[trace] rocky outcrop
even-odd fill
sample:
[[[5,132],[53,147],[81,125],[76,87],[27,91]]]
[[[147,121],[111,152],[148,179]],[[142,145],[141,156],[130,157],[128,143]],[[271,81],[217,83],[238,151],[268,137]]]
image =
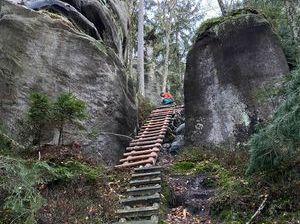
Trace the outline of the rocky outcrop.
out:
[[[129,20],[127,4],[122,1],[108,0],[110,1],[86,0],[82,1],[78,0],[24,0],[24,5],[30,8],[36,10],[46,9],[64,16],[70,20],[74,25],[89,35],[97,39],[102,39],[107,45],[114,49],[122,61],[127,57],[127,44]]]
[[[101,42],[79,31],[66,19],[60,16],[32,11],[21,6],[14,5],[5,1],[0,22],[0,121],[13,135],[17,131],[18,120],[22,118],[28,107],[28,95],[34,91],[42,91],[47,93],[53,98],[63,91],[70,91],[86,102],[88,107],[89,117],[85,123],[87,130],[80,133],[71,129],[66,134],[69,141],[80,141],[87,154],[97,160],[103,160],[109,164],[116,162],[123,149],[124,139],[107,133],[114,133],[128,135],[133,132],[136,119],[136,110],[133,91],[127,89],[125,85],[125,76],[121,61],[112,50]]]
[[[265,120],[271,115],[276,103],[266,102],[262,103],[258,100],[257,95],[261,90],[272,84],[274,79],[289,73],[287,62],[282,50],[277,36],[273,31],[271,26],[265,18],[259,15],[247,12],[247,13],[221,18],[219,22],[215,21],[208,26],[206,23],[206,29],[199,34],[193,46],[188,55],[184,87],[185,101],[186,123],[185,137],[187,143],[194,145],[210,144],[217,145],[229,143],[229,144],[244,141],[238,137],[248,135],[250,130],[257,121]]]

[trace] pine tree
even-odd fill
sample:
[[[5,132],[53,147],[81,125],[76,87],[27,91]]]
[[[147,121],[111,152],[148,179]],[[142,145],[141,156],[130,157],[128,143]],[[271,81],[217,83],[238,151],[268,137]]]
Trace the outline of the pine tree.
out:
[[[58,97],[53,107],[53,119],[57,128],[58,128],[59,132],[59,136],[58,145],[62,145],[63,143],[63,138],[64,128],[67,123],[76,124],[77,121],[83,120],[86,116],[86,107],[85,102],[75,97],[73,94],[69,93],[63,93],[58,96]]]
[[[292,73],[290,81],[286,82],[283,88],[284,96],[285,99],[276,111],[271,121],[264,127],[251,137],[250,144],[250,154],[251,156],[248,170],[247,172],[249,173],[257,171],[264,171],[273,170],[277,168],[286,161],[288,163],[299,155],[300,149],[300,68]]]
[[[46,94],[42,93],[32,93],[30,96],[30,107],[28,113],[28,117],[29,123],[31,127],[31,131],[33,138],[33,145],[38,145],[40,146],[43,134],[42,134],[44,130],[45,130],[47,125],[49,125],[49,120],[50,116],[51,106],[50,102]]]

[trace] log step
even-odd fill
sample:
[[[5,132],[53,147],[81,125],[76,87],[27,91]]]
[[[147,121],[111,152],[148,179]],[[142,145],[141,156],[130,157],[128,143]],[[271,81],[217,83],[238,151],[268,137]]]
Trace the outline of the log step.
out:
[[[157,176],[161,176],[161,172],[160,171],[156,171],[154,172],[140,173],[136,173],[131,176],[133,180],[134,179],[144,177],[150,177]]]
[[[123,209],[117,210],[117,214],[121,217],[132,218],[146,217],[150,217],[154,215],[158,215],[159,213],[159,205],[157,204],[152,205],[154,206],[143,207],[137,208],[133,208]]]
[[[152,204],[156,202],[159,202],[160,198],[160,194],[158,193],[154,193],[156,194],[145,196],[141,196],[135,197],[131,196],[125,199],[122,199],[120,202],[125,206],[129,206],[138,205],[142,203],[144,205],[148,205]]]
[[[119,165],[115,166],[115,168],[121,168],[136,167],[142,165],[148,165],[150,166],[155,164],[156,160],[157,159],[150,157],[152,158],[147,159],[134,162],[125,162]]]
[[[161,179],[160,177],[157,177],[153,178],[147,178],[135,180],[132,180],[129,182],[130,186],[140,186],[144,185],[159,184],[161,183]]]
[[[160,149],[156,147],[154,147],[154,148],[146,150],[136,151],[132,151],[128,153],[125,153],[123,154],[125,157],[130,156],[142,155],[147,154],[154,152],[160,152]]]
[[[164,137],[164,135],[154,135],[156,136],[148,137],[140,137],[133,140],[131,142],[147,141],[150,140],[163,139]]]
[[[145,187],[138,187],[140,188],[135,187],[128,189],[127,190],[127,194],[131,196],[139,196],[151,194],[158,193],[162,192],[161,191],[161,185],[157,184],[158,185],[154,185]]]
[[[128,147],[126,149],[127,151],[140,150],[150,149],[155,147],[160,148],[161,148],[161,144],[160,143],[156,143],[156,144],[142,146],[138,146]]]
[[[157,131],[161,130],[162,131],[167,130],[168,125],[164,125],[166,126],[159,127],[155,127],[151,128],[153,127],[142,128],[141,127],[140,132],[147,131]]]
[[[125,158],[120,160],[121,163],[128,161],[134,161],[143,159],[147,159],[151,157],[156,158],[158,157],[158,154],[155,152],[151,152],[153,153],[143,155],[135,156],[129,156]]]
[[[134,171],[136,173],[142,173],[151,172],[160,171],[162,170],[162,166],[151,166],[147,167],[143,167],[135,168]]]
[[[129,146],[136,146],[149,145],[157,143],[162,143],[163,141],[163,139],[155,139],[157,140],[153,140],[147,141],[141,140],[137,142],[131,142]]]
[[[166,132],[165,132],[157,131],[159,132],[147,133],[141,133],[135,137],[136,139],[143,138],[153,137],[157,136],[155,137],[165,136]]]
[[[164,131],[159,130],[157,131],[144,131],[139,133],[136,137],[136,138],[143,137],[150,137],[156,135],[165,135],[166,133],[165,129]]]

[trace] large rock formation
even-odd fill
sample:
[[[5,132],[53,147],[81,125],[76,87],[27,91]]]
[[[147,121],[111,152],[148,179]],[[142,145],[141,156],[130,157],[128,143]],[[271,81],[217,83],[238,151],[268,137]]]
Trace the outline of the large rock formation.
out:
[[[123,148],[123,138],[108,134],[102,134],[108,132],[128,135],[133,132],[136,119],[136,110],[133,98],[134,94],[126,88],[124,70],[121,61],[113,50],[91,37],[81,32],[70,23],[67,19],[57,15],[32,11],[24,7],[5,2],[2,8],[2,14],[0,21],[0,121],[12,134],[16,133],[18,120],[22,118],[28,107],[28,96],[33,91],[44,91],[54,98],[63,91],[70,91],[86,102],[88,107],[89,117],[85,124],[87,130],[79,134],[71,128],[67,136],[69,141],[81,141],[87,154],[96,159],[102,159],[111,164],[118,160],[118,156]]]
[[[25,0],[24,3],[27,7],[37,10],[46,9],[64,16],[70,20],[74,25],[89,35],[97,39],[102,39],[107,45],[114,49],[121,60],[124,60],[127,56],[127,44],[129,20],[127,4],[123,1],[107,0],[109,1],[87,0],[46,0]]]
[[[220,19],[219,24],[215,21],[209,25],[206,24],[206,29],[199,33],[193,46],[188,55],[185,79],[185,88],[186,130],[185,134],[187,143],[194,145],[210,144],[217,145],[229,143],[230,144],[245,140],[247,134],[257,120],[265,120],[271,115],[275,105],[270,102],[262,103],[257,99],[257,94],[263,89],[273,82],[274,79],[289,73],[287,62],[280,45],[279,39],[272,29],[271,26],[265,18],[259,15],[248,12],[246,13]]]

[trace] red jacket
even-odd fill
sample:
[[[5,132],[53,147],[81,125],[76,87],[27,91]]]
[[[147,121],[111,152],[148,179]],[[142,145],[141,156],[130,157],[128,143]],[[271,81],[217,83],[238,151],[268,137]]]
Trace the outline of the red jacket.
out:
[[[171,93],[167,92],[166,92],[162,94],[162,97],[165,98],[172,98],[173,100],[173,97]]]

